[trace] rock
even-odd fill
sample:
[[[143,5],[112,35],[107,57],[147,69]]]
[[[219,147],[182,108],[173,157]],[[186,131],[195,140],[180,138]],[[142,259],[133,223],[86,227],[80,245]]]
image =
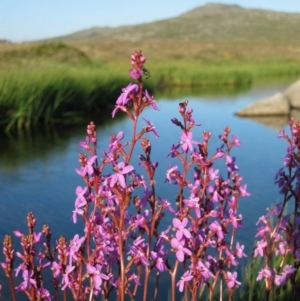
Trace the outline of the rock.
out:
[[[300,120],[300,79],[290,86],[287,90],[282,93],[278,93],[270,97],[259,100],[249,105],[245,108],[235,113],[236,115],[246,117],[276,116],[287,116],[292,117],[296,120]]]
[[[290,113],[290,105],[287,97],[282,93],[278,93],[273,96],[259,100],[249,105],[245,108],[235,113],[236,115],[241,116],[270,116],[289,115]]]
[[[284,95],[288,100],[291,107],[291,109],[300,109],[300,80],[298,80],[289,87],[284,93]]]

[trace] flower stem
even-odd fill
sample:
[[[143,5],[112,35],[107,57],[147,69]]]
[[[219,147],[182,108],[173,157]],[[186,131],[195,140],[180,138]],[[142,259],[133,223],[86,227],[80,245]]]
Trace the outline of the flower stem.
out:
[[[176,299],[175,289],[176,281],[176,277],[178,265],[178,260],[176,260],[172,274],[171,279],[171,289],[172,299],[170,300],[175,301]]]
[[[14,282],[13,278],[11,274],[11,270],[10,272],[9,279],[10,287],[11,291],[12,301],[16,301],[16,296]]]
[[[144,285],[143,296],[143,301],[147,301],[147,296],[148,284],[150,272],[150,270],[147,266],[145,269]]]
[[[154,296],[153,300],[156,301],[157,301],[158,295],[158,290],[159,282],[160,274],[161,273],[157,272],[156,280],[156,284],[154,292]]]
[[[123,246],[123,237],[124,219],[124,209],[121,204],[120,213],[120,219],[118,232],[119,240],[118,238],[120,257],[120,276],[119,280],[120,280],[119,290],[119,294],[118,298],[120,301],[124,301],[124,297],[125,281],[125,272],[124,265]]]

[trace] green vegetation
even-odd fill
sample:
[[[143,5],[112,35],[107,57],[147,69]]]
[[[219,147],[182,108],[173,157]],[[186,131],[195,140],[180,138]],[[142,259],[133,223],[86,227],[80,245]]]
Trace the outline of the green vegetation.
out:
[[[75,123],[79,121],[85,120],[86,114],[91,116],[105,112],[110,109],[119,92],[121,87],[127,84],[126,77],[121,78],[118,74],[91,67],[82,66],[78,68],[55,65],[45,65],[43,68],[34,70],[30,69],[18,71],[17,70],[4,74],[0,74],[0,124],[5,127],[7,131],[14,129],[20,129],[33,127],[41,123],[45,124],[54,123]]]
[[[23,65],[27,65],[34,62],[36,66],[38,63],[42,64],[46,62],[55,62],[73,64],[82,64],[91,62],[86,54],[75,47],[70,46],[60,42],[56,43],[53,43],[45,43],[33,45],[22,47],[14,47],[11,45],[8,46],[8,51],[0,51],[0,61],[3,65],[5,64],[10,66],[12,65],[16,65],[19,67]]]
[[[94,28],[80,31],[67,36],[55,38],[48,42],[15,44],[0,40],[0,127],[7,131],[34,127],[38,124],[67,123],[76,122],[95,113],[103,112],[102,117],[107,115],[104,111],[112,107],[123,86],[127,85],[129,79],[125,70],[129,69],[129,56],[134,49],[142,49],[150,63],[145,66],[152,73],[147,83],[152,92],[157,89],[155,96],[160,95],[162,89],[173,89],[172,97],[179,87],[199,92],[211,90],[215,93],[225,88],[232,93],[235,89],[246,89],[254,82],[277,77],[290,77],[294,78],[300,74],[300,47],[299,36],[300,14],[283,13],[253,9],[245,9],[236,5],[208,4],[192,10],[175,18],[139,25],[114,28]]]
[[[300,74],[300,58],[292,47],[279,46],[275,49],[268,44],[264,47],[245,44],[230,45],[226,44],[211,44],[162,42],[142,43],[124,43],[109,42],[93,44],[80,43],[72,45],[52,42],[39,44],[3,44],[0,48],[0,127],[7,131],[27,129],[43,124],[87,122],[97,114],[101,116],[110,116],[110,112],[122,88],[128,84],[129,78],[126,72],[130,67],[128,57],[133,49],[142,48],[150,63],[145,66],[152,74],[146,82],[147,89],[156,96],[162,93],[160,89],[181,88],[205,91],[209,89],[234,91],[248,88],[252,82],[264,78],[287,76],[296,76]]]
[[[242,278],[242,284],[236,297],[236,299],[240,300],[249,301],[255,300],[259,301],[266,300],[274,300],[278,301],[293,300],[293,291],[292,284],[290,280],[287,281],[285,285],[279,286],[272,286],[268,292],[266,289],[266,285],[265,281],[257,281],[256,279],[260,270],[261,270],[264,265],[263,259],[260,257],[254,258],[252,257],[250,262],[245,270],[241,272]],[[273,254],[272,258],[271,263],[273,267],[280,267],[280,259]],[[287,264],[293,265],[293,261],[292,258],[287,258],[286,263]],[[299,269],[296,273],[296,279],[298,280],[300,276]],[[295,289],[299,291],[299,288]]]

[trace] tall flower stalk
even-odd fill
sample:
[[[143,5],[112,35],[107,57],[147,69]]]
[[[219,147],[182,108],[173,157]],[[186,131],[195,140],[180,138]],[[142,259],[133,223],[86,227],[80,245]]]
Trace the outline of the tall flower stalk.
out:
[[[31,212],[28,217],[28,234],[24,234],[19,231],[14,232],[21,240],[22,252],[16,253],[21,262],[18,266],[13,266],[13,250],[5,246],[3,250],[6,261],[2,266],[7,273],[15,268],[16,274],[22,274],[23,282],[14,288],[19,292],[25,293],[29,300],[59,300],[61,295],[64,301],[68,298],[67,289],[75,300],[94,300],[100,295],[106,300],[125,300],[126,296],[131,300],[159,300],[159,282],[161,273],[170,273],[172,301],[182,297],[186,300],[197,300],[201,291],[208,289],[208,300],[212,300],[218,288],[222,294],[226,287],[230,301],[234,291],[240,284],[235,268],[241,258],[246,256],[243,251],[244,246],[234,241],[236,231],[242,226],[242,215],[238,213],[238,205],[241,198],[249,196],[246,185],[239,173],[235,158],[232,153],[234,147],[240,147],[240,142],[236,136],[230,136],[230,130],[227,126],[219,137],[220,146],[212,151],[209,146],[213,133],[201,131],[193,116],[193,109],[188,107],[188,101],[181,102],[178,107],[178,116],[171,119],[170,124],[178,129],[178,139],[163,156],[162,160],[169,160],[171,166],[166,172],[166,185],[173,184],[177,185],[177,192],[175,196],[157,194],[156,179],[159,162],[152,161],[152,146],[149,134],[159,138],[155,125],[145,118],[140,119],[146,106],[159,111],[155,100],[144,87],[143,79],[149,77],[149,72],[144,65],[146,60],[141,51],[134,51],[131,57],[131,67],[129,74],[133,82],[123,88],[112,112],[112,117],[120,113],[126,114],[132,123],[131,135],[121,132],[111,135],[107,149],[97,152],[97,135],[96,126],[92,121],[87,127],[85,141],[80,142],[80,147],[85,151],[78,156],[79,167],[76,171],[83,181],[83,186],[78,186],[75,191],[76,195],[72,216],[74,223],[83,222],[83,230],[81,234],[76,234],[69,243],[63,235],[57,240],[55,246],[51,248],[51,232],[49,227],[45,225],[42,232],[35,233],[35,218]],[[43,269],[51,269],[53,294],[44,286]],[[140,149],[139,164],[134,166],[133,154],[136,149]],[[224,167],[223,173],[215,167],[216,162],[221,162]],[[154,289],[150,289],[150,277],[156,278]],[[165,223],[166,216],[173,222],[170,226]],[[143,122],[143,126],[139,126],[138,120]],[[124,139],[129,135],[129,143]]]
[[[287,152],[284,158],[283,166],[278,171],[275,177],[275,184],[277,184],[282,198],[281,202],[269,209],[266,215],[260,217],[257,223],[258,229],[256,237],[258,237],[254,251],[254,257],[262,257],[264,260],[264,266],[259,272],[257,278],[258,281],[264,280],[266,291],[266,300],[272,300],[277,288],[285,286],[289,280],[292,287],[292,300],[296,300],[299,298],[300,286],[299,278],[300,256],[300,168],[300,122],[295,122],[292,118],[289,123],[290,135],[286,134],[284,130],[279,133],[278,137],[285,140],[287,144]]]

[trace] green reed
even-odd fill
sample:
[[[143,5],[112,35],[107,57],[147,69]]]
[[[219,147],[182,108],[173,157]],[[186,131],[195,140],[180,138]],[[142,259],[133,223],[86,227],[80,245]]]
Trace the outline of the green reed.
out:
[[[206,63],[194,61],[189,61],[183,60],[178,62],[174,61],[168,62],[159,67],[153,66],[153,70],[159,77],[158,81],[160,86],[185,86],[220,87],[224,86],[245,87],[251,85],[251,83],[265,77],[270,78],[285,76],[295,76],[300,74],[300,68],[299,64],[282,62],[254,63],[249,63],[245,62],[241,63],[215,60],[210,61]]]
[[[54,123],[75,123],[84,118],[87,114],[93,113],[98,114],[108,109],[112,108],[114,102],[119,93],[121,88],[126,82],[126,78],[120,76],[114,72],[88,66],[78,66],[74,68],[70,66],[53,64],[33,69],[26,68],[23,70],[10,70],[10,72],[0,74],[0,123],[6,130],[30,128],[41,123],[45,124]]]
[[[28,129],[41,124],[45,125],[59,123],[76,123],[91,118],[96,114],[104,113],[111,109],[122,88],[127,85],[126,78],[121,70],[123,66],[118,59],[110,63],[102,59],[91,59],[75,48],[60,44],[43,44],[32,48],[0,52],[0,102],[0,127],[6,131]],[[199,59],[183,59],[158,60],[146,65],[150,76],[146,83],[146,88],[153,92],[158,89],[165,88],[190,88],[199,90],[218,89],[244,90],[250,87],[253,82],[262,78],[267,78],[287,76],[296,76],[300,74],[300,66],[294,62],[278,61],[259,62],[239,61],[232,59],[214,57],[207,60]]]
[[[262,258],[250,258],[248,265],[241,273],[242,277],[242,285],[239,289],[239,295],[237,296],[237,300],[250,301],[254,300],[258,301],[262,301],[267,300],[267,296],[264,282],[257,281],[256,278],[260,269],[262,265]],[[286,281],[288,282],[284,285],[279,287],[273,286],[270,291],[270,296],[271,300],[278,301],[292,300],[292,285],[290,281]],[[275,256],[272,259],[274,267],[279,265],[280,263]],[[300,277],[300,273],[298,270],[297,275],[298,280]]]

